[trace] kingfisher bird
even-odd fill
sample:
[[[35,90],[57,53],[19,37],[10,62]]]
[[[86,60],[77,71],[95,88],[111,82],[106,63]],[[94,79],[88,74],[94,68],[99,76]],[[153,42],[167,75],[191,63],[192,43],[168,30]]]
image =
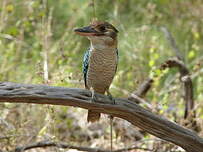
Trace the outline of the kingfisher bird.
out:
[[[89,26],[78,28],[74,30],[76,34],[87,37],[90,41],[90,45],[89,49],[85,52],[83,60],[83,75],[85,84],[85,88],[91,91],[92,93],[92,99],[94,102],[95,96],[95,92],[98,93],[103,94],[107,93],[107,94],[113,101],[113,98],[109,92],[109,88],[112,82],[114,77],[117,70],[118,60],[117,37],[118,30],[111,24],[107,22],[101,21],[93,21]],[[94,122],[99,120],[100,118],[100,113],[94,110],[88,110],[88,114],[87,121],[90,122]]]

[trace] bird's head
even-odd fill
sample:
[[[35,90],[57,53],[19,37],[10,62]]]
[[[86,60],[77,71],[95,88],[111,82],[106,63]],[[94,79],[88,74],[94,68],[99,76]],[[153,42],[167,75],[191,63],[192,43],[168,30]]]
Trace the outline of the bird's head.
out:
[[[78,28],[74,30],[76,34],[87,37],[91,42],[91,45],[96,48],[101,49],[103,49],[107,47],[112,48],[116,48],[117,46],[117,36],[118,30],[111,24],[107,22],[98,21],[94,21],[88,26],[80,28]]]

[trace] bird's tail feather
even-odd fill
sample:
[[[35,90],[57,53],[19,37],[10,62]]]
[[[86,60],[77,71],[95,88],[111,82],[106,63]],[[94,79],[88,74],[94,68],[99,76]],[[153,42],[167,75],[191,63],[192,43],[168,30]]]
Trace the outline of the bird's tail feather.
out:
[[[88,110],[88,114],[87,119],[88,122],[94,122],[99,120],[101,115],[99,112],[92,110]]]

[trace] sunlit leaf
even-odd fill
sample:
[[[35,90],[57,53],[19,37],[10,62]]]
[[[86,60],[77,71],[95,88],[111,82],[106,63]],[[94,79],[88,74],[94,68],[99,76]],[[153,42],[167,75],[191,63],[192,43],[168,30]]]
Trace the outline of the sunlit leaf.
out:
[[[154,66],[155,62],[154,60],[150,60],[149,63],[150,68],[151,67]]]
[[[195,51],[193,50],[191,50],[188,55],[188,58],[194,58],[195,56]]]
[[[7,5],[6,8],[7,12],[12,12],[14,10],[14,6],[11,4]]]
[[[198,32],[194,32],[193,34],[196,40],[197,38],[197,40],[200,39],[200,34]]]

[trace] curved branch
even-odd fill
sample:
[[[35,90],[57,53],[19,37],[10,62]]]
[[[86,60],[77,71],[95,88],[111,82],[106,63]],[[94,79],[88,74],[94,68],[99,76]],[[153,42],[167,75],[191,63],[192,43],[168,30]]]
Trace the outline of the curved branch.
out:
[[[88,90],[72,88],[57,87],[53,87],[44,85],[34,85],[20,84],[8,82],[2,82],[0,85],[0,103],[6,102],[19,103],[24,103],[47,104],[58,105],[71,106],[83,108],[88,109],[94,109],[99,112],[109,114],[115,117],[119,117],[124,119],[130,122],[134,125],[140,128],[153,135],[165,140],[173,143],[180,146],[184,149],[189,152],[198,152],[202,151],[203,147],[203,139],[198,136],[193,132],[176,124],[150,112],[133,102],[125,99],[115,98],[115,105],[107,96],[96,94],[97,97],[96,102],[91,102],[91,94]],[[139,98],[136,99],[139,100]]]
[[[167,60],[164,64],[160,65],[162,66],[160,67],[164,69],[168,67],[171,68],[178,68],[180,73],[180,80],[183,82],[184,86],[184,98],[186,103],[185,110],[184,118],[186,118],[192,114],[194,109],[194,105],[193,92],[193,87],[192,80],[191,80],[189,71],[186,66],[182,61],[177,59],[178,58],[174,58]],[[189,114],[190,112],[191,114]]]
[[[189,117],[194,117],[195,119],[195,111],[193,111],[194,109],[193,91],[193,87],[191,78],[190,77],[189,71],[184,62],[184,58],[179,49],[174,38],[170,32],[166,27],[161,27],[161,29],[165,35],[171,46],[177,58],[178,59],[170,59],[167,61],[166,61],[164,65],[162,65],[163,68],[168,67],[174,67],[179,68],[180,74],[181,79],[184,85],[185,99],[186,103],[185,108],[185,112],[184,117],[185,119]]]

